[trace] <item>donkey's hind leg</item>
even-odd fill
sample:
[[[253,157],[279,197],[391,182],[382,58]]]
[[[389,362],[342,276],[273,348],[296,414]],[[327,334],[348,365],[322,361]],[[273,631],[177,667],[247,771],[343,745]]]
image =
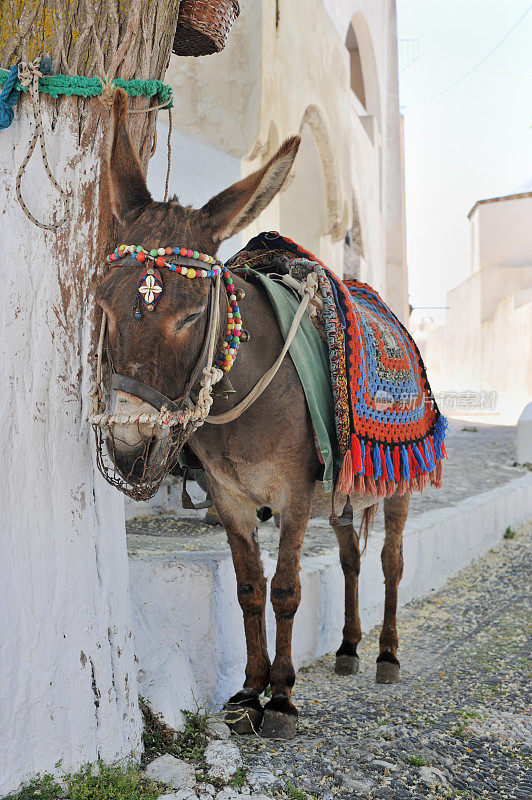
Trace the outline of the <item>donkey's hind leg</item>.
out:
[[[344,574],[345,588],[345,618],[342,643],[336,654],[335,672],[341,675],[357,674],[359,667],[359,659],[357,653],[357,647],[361,638],[361,628],[358,605],[358,582],[360,570],[360,560],[359,537],[353,526],[353,510],[348,498],[340,518],[334,512],[329,519],[338,541],[341,566]]]
[[[398,587],[402,576],[403,568],[403,551],[402,542],[403,532],[408,513],[410,498],[410,492],[400,496],[396,493],[391,497],[384,499],[385,535],[385,540],[381,555],[381,559],[385,582],[385,602],[383,626],[381,631],[379,643],[380,647],[377,662],[376,683],[392,683],[400,680],[400,665],[396,655],[398,644],[396,621]]]

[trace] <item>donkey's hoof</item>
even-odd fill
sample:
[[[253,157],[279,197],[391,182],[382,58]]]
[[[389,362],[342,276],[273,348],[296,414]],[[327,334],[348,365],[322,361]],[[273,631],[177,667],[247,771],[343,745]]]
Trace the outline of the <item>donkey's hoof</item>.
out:
[[[233,696],[224,707],[226,723],[233,732],[243,735],[258,733],[262,723],[264,713],[257,693],[254,692],[242,691]]]
[[[377,662],[376,679],[376,683],[381,684],[390,684],[400,681],[400,664],[388,661],[381,661]]]
[[[264,714],[261,731],[261,736],[267,738],[291,739],[296,735],[298,715],[297,709],[284,695],[279,697],[274,696],[270,702],[264,707]]]
[[[360,662],[358,656],[355,655],[337,654],[335,664],[335,672],[340,675],[348,675],[357,674],[359,671],[359,666]]]

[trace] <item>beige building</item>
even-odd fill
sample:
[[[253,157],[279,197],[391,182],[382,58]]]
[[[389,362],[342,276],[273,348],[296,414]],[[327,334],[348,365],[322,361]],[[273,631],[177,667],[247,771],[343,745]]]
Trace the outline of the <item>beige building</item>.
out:
[[[481,393],[497,392],[496,411],[503,422],[516,422],[522,410],[532,398],[532,191],[477,201],[468,216],[471,224],[471,275],[447,294],[446,324],[415,334],[422,351],[433,387],[448,392],[465,389]]]
[[[275,229],[306,246],[339,274],[368,282],[378,290],[404,322],[408,313],[405,241],[402,121],[399,111],[395,1],[384,0],[245,0],[224,52],[207,58],[172,58],[166,78],[174,87],[171,188],[183,202],[200,205],[216,192],[265,163],[285,137],[299,132],[303,140],[289,184],[252,226],[222,248],[221,255],[225,258],[261,230]],[[159,122],[159,145],[148,174],[155,197],[161,194],[166,166],[166,120]]]

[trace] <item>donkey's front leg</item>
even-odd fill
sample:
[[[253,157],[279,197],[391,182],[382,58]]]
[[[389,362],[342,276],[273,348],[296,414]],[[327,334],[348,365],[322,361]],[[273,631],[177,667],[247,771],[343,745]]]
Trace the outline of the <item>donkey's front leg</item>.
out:
[[[267,649],[265,615],[266,593],[267,589],[256,531],[256,516],[254,508],[246,504],[245,498],[235,498],[219,497],[213,493],[220,518],[225,527],[232,555],[236,577],[238,600],[243,612],[247,654],[246,676],[243,689],[232,696],[226,705],[226,721],[234,731],[241,734],[257,732],[262,722],[263,712],[259,697],[269,683],[270,663]]]
[[[281,511],[279,552],[276,571],[271,583],[271,599],[276,618],[276,654],[270,670],[270,683],[272,698],[264,708],[264,717],[261,733],[263,737],[284,738],[292,738],[296,732],[298,712],[290,700],[292,688],[295,682],[295,674],[291,652],[293,620],[301,599],[301,586],[299,576],[300,557],[303,540],[310,514],[311,500],[311,490],[290,503]]]
[[[410,492],[400,496],[396,494],[384,500],[385,534],[385,540],[381,555],[382,566],[385,580],[385,604],[383,625],[380,636],[380,650],[377,662],[376,683],[390,683],[400,681],[400,665],[396,655],[398,644],[396,621],[398,587],[402,576],[403,568],[403,551],[402,542],[403,532],[409,510]]]

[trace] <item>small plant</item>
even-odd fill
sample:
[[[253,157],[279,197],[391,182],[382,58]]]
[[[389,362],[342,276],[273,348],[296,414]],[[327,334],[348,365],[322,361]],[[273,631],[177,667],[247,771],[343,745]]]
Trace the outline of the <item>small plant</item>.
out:
[[[143,740],[145,751],[142,757],[142,764],[148,763],[158,756],[167,753],[186,760],[203,763],[204,752],[208,742],[208,722],[215,717],[206,709],[197,707],[195,711],[181,710],[184,717],[184,730],[176,731],[166,725],[159,714],[154,713],[144,698],[139,698],[139,702],[144,721]]]
[[[310,796],[309,796],[303,791],[299,789],[293,784],[290,782],[286,782],[288,796],[293,800],[311,800]]]
[[[473,710],[469,710],[467,711],[460,711],[459,714],[460,721],[451,731],[454,736],[461,737],[465,732],[467,728],[469,721],[475,719],[481,719],[482,715],[478,712]]]
[[[241,767],[235,772],[229,782],[233,787],[238,788],[242,787],[246,782],[247,777],[245,768]]]
[[[48,774],[38,776],[26,786],[22,787],[19,791],[8,796],[5,800],[63,800],[68,797],[72,800],[155,800],[161,793],[161,787],[156,783],[146,778],[140,770],[139,765],[133,762],[111,765],[107,765],[99,762],[95,765],[88,765],[75,774],[65,774],[61,776],[61,784],[52,776]]]
[[[57,800],[65,796],[65,791],[52,775],[47,774],[43,775],[40,774],[28,784],[20,788],[18,792],[9,795],[3,800]]]
[[[424,758],[418,755],[414,754],[408,757],[408,761],[413,765],[418,767],[425,766],[426,763]]]
[[[511,539],[515,538],[516,534],[516,531],[510,526],[508,526],[503,536],[504,539]]]

